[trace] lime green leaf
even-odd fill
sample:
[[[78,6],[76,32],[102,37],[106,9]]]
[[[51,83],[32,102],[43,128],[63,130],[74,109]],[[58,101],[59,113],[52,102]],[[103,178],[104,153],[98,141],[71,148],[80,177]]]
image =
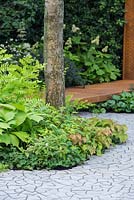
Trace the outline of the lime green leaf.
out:
[[[0,143],[3,143],[7,145],[10,144],[10,139],[9,134],[4,134],[0,135]]]
[[[6,108],[11,110],[15,110],[16,109],[13,105],[7,104],[0,104],[0,108]]]
[[[21,111],[20,111],[15,115],[16,125],[17,126],[18,126],[22,124],[25,120],[27,116],[26,113],[25,113]]]
[[[4,117],[4,118],[7,122],[13,119],[14,118],[16,113],[11,111],[11,113],[9,110],[7,113],[6,111],[3,117]]]
[[[0,143],[3,143],[7,145],[12,144],[14,146],[18,147],[19,145],[19,139],[14,135],[6,133],[7,134],[0,135]]]
[[[16,108],[17,109],[21,111],[25,111],[25,106],[20,104],[13,104]]]
[[[99,75],[103,75],[104,73],[104,71],[103,70],[100,70],[96,71],[96,74]]]
[[[40,122],[42,119],[43,121],[43,117],[39,115],[35,114],[30,114],[29,113],[28,118],[36,122]]]
[[[15,135],[9,134],[10,140],[10,144],[12,144],[14,146],[18,147],[19,145],[19,140]]]
[[[4,130],[2,129],[0,129],[0,134],[1,136]]]
[[[21,141],[26,142],[29,140],[29,134],[25,132],[21,131],[17,132],[12,132],[12,134],[16,135]]]
[[[11,128],[10,127],[8,123],[0,122],[0,128],[5,129]]]

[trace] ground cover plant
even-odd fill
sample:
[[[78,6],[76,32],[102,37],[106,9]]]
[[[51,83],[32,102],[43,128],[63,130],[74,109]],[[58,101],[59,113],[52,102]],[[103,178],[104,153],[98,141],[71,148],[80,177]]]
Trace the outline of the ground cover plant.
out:
[[[128,92],[124,91],[120,94],[118,95],[113,95],[112,98],[106,101],[98,103],[92,103],[84,101],[84,102],[77,100],[76,100],[72,102],[70,101],[71,97],[68,97],[68,102],[70,102],[70,110],[71,112],[80,111],[84,111],[96,113],[117,112],[115,113],[133,113],[134,111],[134,94],[133,89],[132,87],[132,91]]]
[[[104,111],[109,112],[109,111],[113,112],[117,112],[121,113],[119,112],[133,113],[134,111],[134,92],[132,91],[130,92],[123,92],[119,95],[113,95],[111,99],[105,102],[98,104],[98,108],[102,108]]]

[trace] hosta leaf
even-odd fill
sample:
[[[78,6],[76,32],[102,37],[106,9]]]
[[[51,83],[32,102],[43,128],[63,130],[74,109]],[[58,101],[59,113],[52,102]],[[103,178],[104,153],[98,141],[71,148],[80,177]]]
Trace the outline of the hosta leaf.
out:
[[[6,108],[12,110],[16,110],[16,109],[13,105],[7,104],[0,104],[0,108]]]
[[[25,113],[21,111],[19,111],[15,116],[15,118],[16,124],[14,125],[18,126],[22,124],[25,120],[27,116],[26,113]]]
[[[16,135],[20,140],[24,142],[28,142],[29,138],[29,134],[25,132],[21,131],[17,132],[12,132],[12,134]]]
[[[5,134],[0,135],[0,143],[3,143],[7,145],[12,144],[14,146],[18,147],[19,145],[19,139],[14,135],[7,133]]]
[[[42,119],[43,121],[43,117],[37,114],[30,114],[29,113],[28,118],[34,121],[39,123]]]
[[[14,105],[17,109],[21,111],[25,111],[25,106],[20,104],[14,104]]]
[[[5,129],[11,128],[10,127],[10,125],[8,123],[0,122],[0,128]]]
[[[8,111],[10,112],[6,112],[4,115],[5,122],[6,120],[7,122],[13,119],[14,119],[16,113],[11,111],[12,112]]]
[[[0,134],[1,136],[4,130],[2,129],[0,129]]]
[[[19,145],[19,139],[14,135],[10,134],[10,144],[12,144],[14,146],[18,147]]]
[[[0,143],[3,143],[7,145],[10,144],[10,138],[9,134],[4,134],[0,135]]]
[[[11,125],[16,125],[16,120],[12,119],[14,120],[9,121],[8,124]]]
[[[104,71],[102,70],[97,70],[96,73],[98,75],[103,75],[104,73]]]
[[[116,80],[116,75],[112,73],[110,76],[110,77],[112,80]]]

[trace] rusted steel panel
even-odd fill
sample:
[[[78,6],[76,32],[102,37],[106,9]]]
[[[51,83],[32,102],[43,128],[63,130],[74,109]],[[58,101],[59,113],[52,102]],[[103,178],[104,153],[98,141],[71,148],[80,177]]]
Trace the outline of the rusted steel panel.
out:
[[[94,103],[97,102],[101,102],[110,99],[112,95],[116,94],[120,94],[123,91],[130,91],[131,88],[134,88],[134,80],[118,80],[120,81],[115,81],[107,83],[102,83],[90,85],[86,85],[85,88],[79,87],[66,88],[66,96],[68,96],[68,94],[71,98],[71,100],[77,100],[90,102]]]
[[[126,12],[125,13],[125,17],[126,23],[124,29],[124,39],[123,60],[123,79],[125,79],[134,80],[134,0],[127,0],[126,3],[125,8]]]

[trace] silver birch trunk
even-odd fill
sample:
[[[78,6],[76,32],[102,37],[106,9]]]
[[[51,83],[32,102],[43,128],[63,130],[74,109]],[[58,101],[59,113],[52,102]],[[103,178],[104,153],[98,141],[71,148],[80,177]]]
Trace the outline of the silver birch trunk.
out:
[[[63,46],[63,28],[64,8],[64,0],[45,0],[45,5],[44,26],[44,61],[46,64],[45,72],[46,92],[46,102],[55,107],[59,107],[64,105],[65,99],[65,94],[64,67]]]

